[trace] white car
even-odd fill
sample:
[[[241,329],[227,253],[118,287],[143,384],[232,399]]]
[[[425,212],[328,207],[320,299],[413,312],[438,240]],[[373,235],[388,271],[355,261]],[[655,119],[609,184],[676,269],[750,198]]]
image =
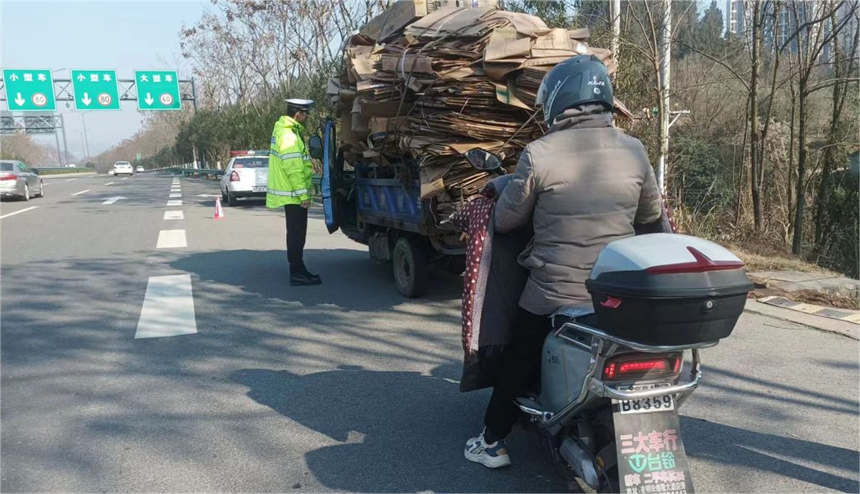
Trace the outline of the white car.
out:
[[[222,201],[231,207],[237,205],[238,198],[265,198],[268,184],[268,151],[250,151],[243,155],[234,156],[228,163],[220,182]]]
[[[145,171],[145,169],[141,166],[137,166],[135,172],[137,173],[141,173]]]
[[[134,174],[134,170],[130,162],[126,161],[117,161],[114,165],[113,172],[114,170],[114,175],[118,176],[124,174],[131,176],[135,175]]]

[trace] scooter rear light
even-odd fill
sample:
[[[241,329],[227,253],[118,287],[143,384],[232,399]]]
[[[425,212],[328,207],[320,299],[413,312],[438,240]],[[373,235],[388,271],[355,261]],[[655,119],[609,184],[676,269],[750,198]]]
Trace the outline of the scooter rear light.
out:
[[[642,356],[637,356],[625,355],[612,360],[605,363],[603,371],[603,379],[608,380],[635,379],[644,378],[648,379],[674,376],[679,373],[682,361],[680,356],[676,355],[667,356],[656,358],[639,358]]]

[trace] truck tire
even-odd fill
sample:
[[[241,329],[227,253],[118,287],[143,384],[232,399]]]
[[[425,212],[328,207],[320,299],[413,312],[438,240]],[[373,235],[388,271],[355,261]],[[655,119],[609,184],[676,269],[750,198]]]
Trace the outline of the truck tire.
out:
[[[429,279],[427,253],[417,240],[407,237],[400,237],[395,244],[392,258],[395,283],[399,292],[407,298],[413,298],[421,296],[426,292]]]

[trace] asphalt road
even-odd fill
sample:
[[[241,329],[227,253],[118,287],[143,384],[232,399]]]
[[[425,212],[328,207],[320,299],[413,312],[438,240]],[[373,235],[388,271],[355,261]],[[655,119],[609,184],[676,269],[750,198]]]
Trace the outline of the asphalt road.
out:
[[[312,212],[306,257],[310,269],[324,277],[322,287],[290,288],[285,256],[283,212],[266,210],[261,202],[225,209],[226,219],[212,219],[217,182],[181,178],[181,206],[167,207],[172,179],[167,176],[137,176],[127,180],[100,177],[48,180],[45,199],[0,203],[0,274],[2,278],[0,484],[1,491],[163,491],[548,492],[565,490],[531,436],[517,431],[508,443],[514,467],[493,472],[462,459],[464,441],[479,430],[487,392],[460,394],[459,278],[440,274],[434,278],[431,297],[415,301],[404,300],[394,289],[389,267],[370,262],[365,247],[325,231],[318,209]],[[705,353],[704,384],[682,408],[682,430],[698,492],[858,492],[858,345],[854,340],[758,315],[745,314],[733,336]],[[142,319],[154,325],[172,316],[160,308],[154,280],[182,280],[190,274],[195,334],[135,340]],[[165,211],[183,211],[184,220],[164,220]],[[185,248],[176,232],[163,237],[162,230],[184,230]]]

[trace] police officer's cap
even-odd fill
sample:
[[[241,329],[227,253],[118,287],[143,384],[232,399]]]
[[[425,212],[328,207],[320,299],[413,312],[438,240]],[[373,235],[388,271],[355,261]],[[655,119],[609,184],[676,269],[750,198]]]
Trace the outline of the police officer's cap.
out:
[[[291,98],[286,100],[289,109],[294,109],[297,111],[309,112],[315,103],[313,100],[307,99]]]

